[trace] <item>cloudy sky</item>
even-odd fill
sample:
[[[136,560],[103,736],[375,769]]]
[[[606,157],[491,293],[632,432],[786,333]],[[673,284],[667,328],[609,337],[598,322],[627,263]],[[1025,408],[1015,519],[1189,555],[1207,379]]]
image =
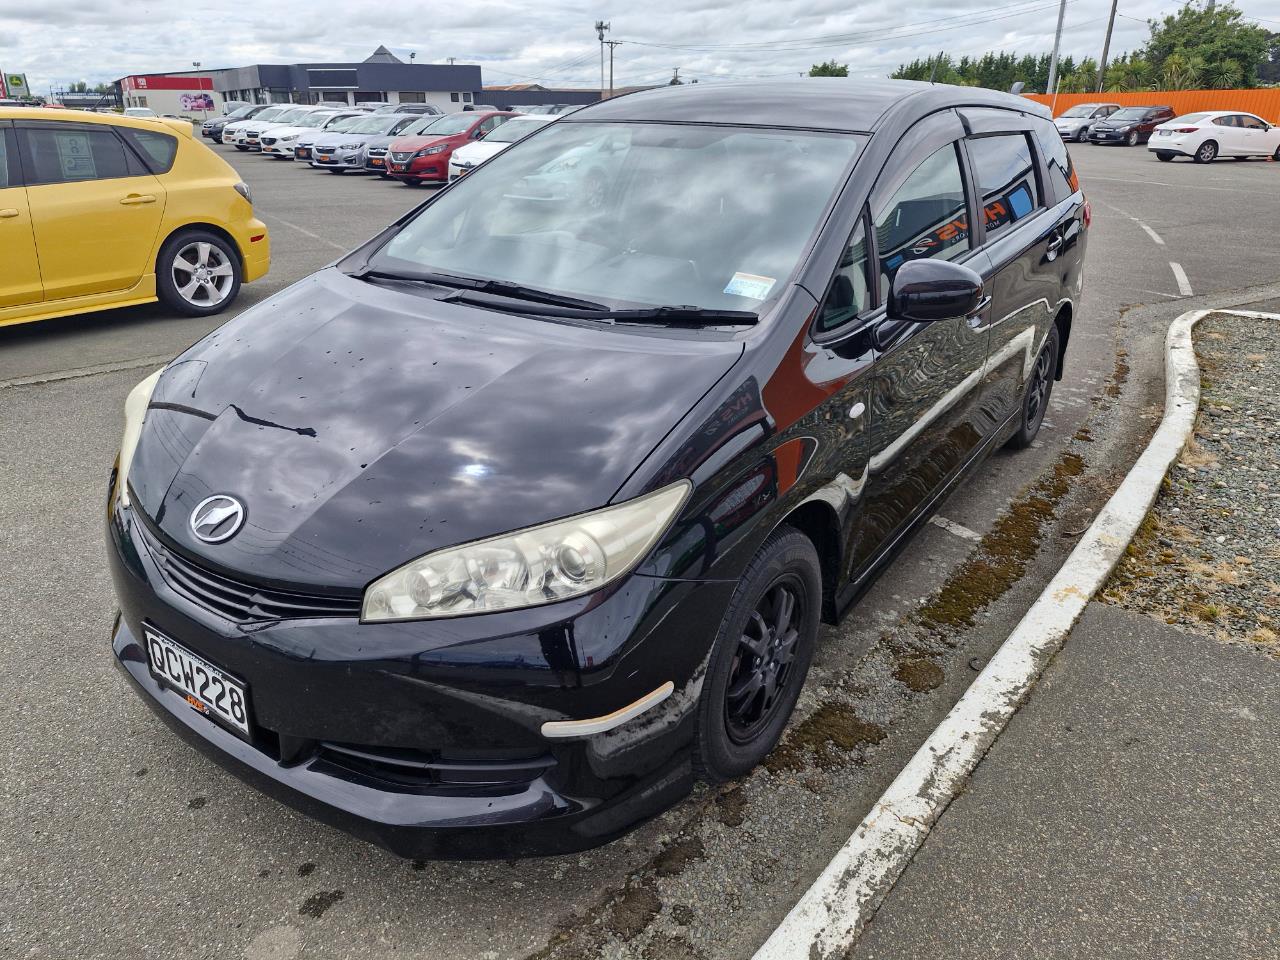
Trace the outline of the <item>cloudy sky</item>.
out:
[[[612,22],[608,37],[623,42],[614,53],[616,85],[663,83],[677,66],[683,78],[707,81],[797,76],[815,62],[835,58],[857,76],[882,77],[900,63],[944,49],[955,55],[1003,49],[1022,53],[1051,49],[1058,0],[922,0],[905,6],[880,0],[806,0],[784,4],[771,0],[667,0],[591,5],[545,0],[530,3],[492,0],[426,5],[416,20],[410,3],[351,4],[324,0],[273,0],[257,4],[214,0],[184,4],[139,0],[0,0],[0,70],[26,72],[36,93],[81,79],[94,83],[136,73],[189,69],[196,59],[206,67],[267,63],[361,60],[382,43],[406,60],[413,50],[419,62],[444,62],[447,57],[482,65],[485,84],[527,81],[559,86],[599,84],[599,46],[592,23],[599,18]],[[1067,0],[1063,53],[1099,56],[1110,0]],[[1176,0],[1121,0],[1112,47],[1117,53],[1140,45],[1148,34],[1145,19],[1176,10]],[[1241,0],[1241,9],[1270,29],[1280,29],[1275,0]]]

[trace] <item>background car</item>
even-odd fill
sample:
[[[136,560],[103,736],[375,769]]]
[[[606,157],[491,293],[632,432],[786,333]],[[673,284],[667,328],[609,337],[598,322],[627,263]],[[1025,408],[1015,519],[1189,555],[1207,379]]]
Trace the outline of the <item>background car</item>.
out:
[[[422,118],[416,115],[382,114],[369,114],[358,118],[340,130],[336,128],[326,131],[316,139],[312,150],[311,165],[338,174],[351,170],[365,171],[365,145],[370,138],[391,136]]]
[[[357,119],[369,116],[368,112],[349,107],[323,119],[319,127],[306,129],[298,135],[293,144],[293,160],[309,162],[311,158],[311,153],[315,140],[327,131],[339,132],[343,130]]]
[[[433,104],[423,103],[398,103],[394,104],[388,103],[376,108],[372,112],[376,114],[429,115],[439,116],[443,112]]]
[[[251,123],[264,124],[294,109],[296,105],[290,104],[276,104],[268,105],[246,118],[232,121],[224,125],[220,142],[235,146],[240,150],[244,151],[249,149],[247,145],[242,145],[240,139],[246,126]]]
[[[449,180],[452,181],[524,137],[554,120],[554,116],[549,115],[529,116],[512,117],[481,140],[468,143],[453,151],[449,163]]]
[[[1241,160],[1251,157],[1270,157],[1280,161],[1280,127],[1272,125],[1255,115],[1230,111],[1207,111],[1181,116],[1158,126],[1147,145],[1160,161],[1170,161],[1176,156],[1188,156],[1198,163],[1209,163],[1221,156]]]
[[[386,171],[386,157],[392,142],[401,137],[417,135],[429,127],[438,120],[440,116],[427,114],[417,117],[414,123],[407,126],[397,133],[391,135],[370,137],[366,142],[364,153],[365,168],[368,172],[376,174],[385,179],[389,177]]]
[[[268,118],[265,113],[247,122],[237,133],[236,145],[252,151],[261,150],[260,138],[266,133],[279,127],[289,126],[322,108],[312,105],[300,105]]]
[[[411,186],[426,182],[447,183],[449,161],[453,150],[475,140],[479,140],[510,118],[519,115],[508,111],[489,111],[485,112],[461,112],[442,116],[416,135],[402,137],[393,142],[387,155],[388,172],[394,177]]]
[[[228,115],[245,107],[252,106],[252,104],[246,101],[232,100],[225,100],[221,112],[222,115]]]
[[[1083,142],[1087,140],[1090,128],[1095,121],[1107,117],[1121,107],[1116,103],[1084,103],[1071,107],[1054,120],[1054,125],[1062,138]]]
[[[129,107],[124,110],[124,116],[139,118],[153,118],[157,116],[156,112],[147,107]]]
[[[278,126],[274,126],[259,134],[259,145],[262,155],[276,159],[293,160],[295,145],[300,135],[308,131],[320,131],[326,122],[338,116],[351,116],[349,112],[325,109],[316,109],[297,119]]]
[[[1174,118],[1175,112],[1169,106],[1125,106],[1106,117],[1093,122],[1087,137],[1092,144],[1120,144],[1132,146],[1148,141],[1156,126]]]
[[[243,106],[223,116],[211,118],[203,122],[201,126],[201,135],[217,142],[222,142],[222,137],[225,127],[232,123],[242,120],[252,119],[267,109],[271,109],[270,105],[261,104]]]
[[[181,121],[48,111],[28,120],[32,111],[0,109],[0,209],[0,250],[4,250],[4,269],[0,271],[0,326],[160,300],[172,310],[195,316],[215,314],[233,302],[242,283],[262,277],[270,267],[267,227],[254,216],[249,190],[226,160],[193,139],[191,124]]]

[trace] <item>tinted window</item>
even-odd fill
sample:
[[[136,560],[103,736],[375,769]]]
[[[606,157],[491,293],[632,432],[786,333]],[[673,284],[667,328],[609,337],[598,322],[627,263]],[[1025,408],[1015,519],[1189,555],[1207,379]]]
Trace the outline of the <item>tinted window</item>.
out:
[[[18,166],[16,155],[13,145],[11,131],[4,129],[0,129],[0,190],[19,183]]]
[[[1217,126],[1224,127],[1238,127],[1238,118],[1234,115],[1227,115],[1213,119],[1212,123]]]
[[[987,235],[994,238],[1002,235],[1014,224],[1030,215],[1039,205],[1033,158],[1026,135],[1018,133],[985,137],[970,140],[968,146],[974,176],[983,207]]]
[[[51,183],[120,178],[130,175],[123,144],[110,129],[66,125],[65,129],[36,128],[21,130],[25,153],[30,163],[33,183]]]
[[[140,150],[153,173],[166,173],[172,166],[177,150],[177,137],[150,131],[130,130],[126,134]]]
[[[1266,129],[1266,124],[1258,118],[1250,115],[1240,115],[1241,126],[1252,129]]]
[[[1046,121],[1037,121],[1035,125],[1037,143],[1047,169],[1046,198],[1051,205],[1064,201],[1074,194],[1078,188],[1078,181],[1067,149],[1053,125]]]
[[[949,144],[921,163],[874,216],[879,258],[881,295],[886,299],[895,272],[905,261],[926,258],[955,259],[971,248],[964,187],[955,144]]]
[[[865,220],[860,219],[845,248],[838,268],[829,286],[816,326],[819,332],[834,330],[870,306]]]

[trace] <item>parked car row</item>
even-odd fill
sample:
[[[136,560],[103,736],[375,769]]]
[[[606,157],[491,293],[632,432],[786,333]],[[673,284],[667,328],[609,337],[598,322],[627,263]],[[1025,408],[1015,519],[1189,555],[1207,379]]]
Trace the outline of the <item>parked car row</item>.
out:
[[[412,185],[449,182],[556,117],[551,111],[531,116],[493,108],[440,115],[437,109],[427,104],[386,104],[372,110],[348,107],[279,105],[247,109],[242,117],[218,125],[216,120],[207,124],[209,138],[247,152],[252,150],[277,160],[292,160],[334,173],[370,173]]]
[[[1144,142],[1160,161],[1168,162],[1181,155],[1200,163],[1211,162],[1221,156],[1242,159],[1253,157],[1271,157],[1280,161],[1280,128],[1255,115],[1232,111],[1206,111],[1177,116],[1171,107],[1160,105],[1121,106],[1113,103],[1082,103],[1069,108],[1053,121],[1062,139],[1084,143],[1135,146]]]

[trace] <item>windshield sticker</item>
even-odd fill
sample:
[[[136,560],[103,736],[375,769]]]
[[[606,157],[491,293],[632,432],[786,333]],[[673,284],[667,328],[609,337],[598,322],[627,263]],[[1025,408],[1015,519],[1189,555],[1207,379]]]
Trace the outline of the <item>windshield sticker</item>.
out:
[[[725,294],[741,296],[763,301],[768,295],[775,282],[775,278],[749,274],[736,271],[732,278],[723,290]]]

